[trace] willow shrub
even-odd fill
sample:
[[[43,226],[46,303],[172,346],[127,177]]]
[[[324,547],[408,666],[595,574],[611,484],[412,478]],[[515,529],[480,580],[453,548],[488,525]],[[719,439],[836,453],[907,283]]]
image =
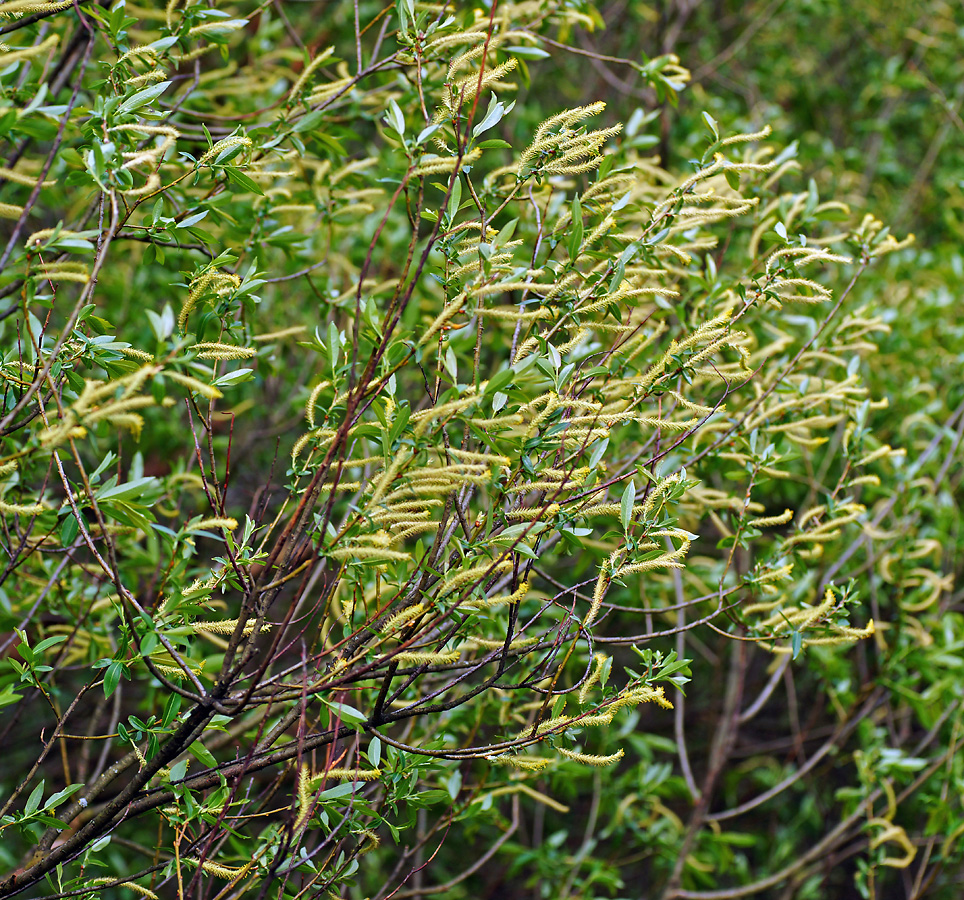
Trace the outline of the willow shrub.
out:
[[[875,630],[851,555],[880,525],[866,506],[888,503],[901,455],[865,426],[879,401],[862,384],[857,370],[887,326],[875,309],[847,303],[854,285],[875,258],[903,246],[873,217],[850,222],[845,206],[800,185],[792,158],[763,132],[734,134],[705,114],[700,158],[671,173],[650,155],[653,114],[613,124],[598,100],[536,118],[518,89],[537,86],[538,61],[601,22],[592,8],[570,3],[338,7],[331,22],[266,4],[253,13],[172,2],[165,8],[13,0],[1,7],[5,247],[3,254],[2,579],[4,746],[0,895],[107,896],[124,887],[144,896],[374,896],[472,892],[492,878],[521,823],[546,838],[532,855],[511,851],[517,876],[563,891],[618,890],[618,870],[580,871],[595,847],[549,827],[567,806],[551,794],[597,767],[627,772],[617,735],[635,756],[674,755],[630,772],[651,805],[631,837],[667,896],[696,896],[707,876],[698,841],[737,846],[709,810],[729,734],[684,735],[683,689],[735,723],[758,714],[787,665],[812,657],[828,671]],[[826,830],[863,825],[893,866],[914,848],[881,806],[884,788],[862,794]],[[725,634],[738,661],[726,683],[692,670],[686,648]],[[632,64],[657,99],[674,101],[689,75],[673,56]],[[739,673],[750,650],[773,662],[759,697],[744,697]],[[919,602],[945,586],[918,547]],[[850,731],[874,702],[865,696],[835,701]],[[798,872],[823,860],[821,843],[799,850]]]

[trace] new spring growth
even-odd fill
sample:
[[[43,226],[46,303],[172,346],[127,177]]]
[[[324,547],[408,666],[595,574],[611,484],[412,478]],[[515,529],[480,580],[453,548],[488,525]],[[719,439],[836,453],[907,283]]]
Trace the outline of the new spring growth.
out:
[[[756,518],[749,520],[748,525],[759,528],[775,526],[788,523],[793,518],[794,512],[790,509],[786,509],[782,514],[773,516]]]
[[[499,757],[491,758],[489,761],[495,764],[512,766],[523,771],[532,772],[538,772],[552,765],[556,761],[551,758],[530,756],[526,755],[504,755]]]
[[[378,780],[381,776],[381,769],[339,768],[332,768],[325,771],[313,773],[308,766],[302,766],[299,770],[296,791],[297,802],[299,811],[293,827],[296,834],[307,822],[314,804],[314,792],[327,780],[362,782]]]
[[[595,620],[601,607],[611,581],[611,571],[618,562],[622,552],[621,550],[615,550],[602,564],[596,583],[590,608],[583,621],[584,627],[588,629]]]
[[[241,280],[236,274],[220,272],[215,270],[198,273],[191,281],[189,293],[178,316],[178,328],[183,331],[189,315],[199,300],[204,296],[211,294],[219,298],[226,296],[241,286]]]
[[[37,182],[37,178],[29,173],[15,170],[4,167],[0,167],[0,178],[9,181],[23,185],[33,187]],[[41,187],[49,187],[57,184],[57,180],[47,180],[41,183]],[[15,54],[0,54],[0,65],[6,65],[8,62],[6,56]],[[39,45],[28,50],[38,50],[44,45]],[[55,44],[57,40],[55,36],[54,40]]]
[[[158,895],[151,890],[131,881],[106,876],[92,879],[85,880],[85,885],[88,889],[93,887],[104,886],[121,886],[140,896],[146,897],[150,900],[159,900]]]
[[[314,57],[311,61],[303,70],[300,76],[295,82],[288,94],[289,99],[295,100],[299,98],[305,85],[317,69],[333,56],[335,50],[334,46],[330,46]]]
[[[45,511],[45,507],[41,504],[26,504],[10,503],[3,499],[0,499],[0,512],[10,515],[14,515],[35,516],[40,515]]]
[[[228,517],[208,517],[200,520],[187,526],[188,531],[193,532],[216,528],[228,531],[234,531],[238,526],[238,520]]]
[[[454,663],[458,661],[461,653],[457,650],[435,652],[431,651],[404,651],[394,655],[393,659],[401,665],[434,665]]]
[[[578,696],[580,705],[585,704],[590,691],[599,680],[604,668],[611,658],[604,653],[598,652],[593,655],[593,667],[591,672],[580,689]]]
[[[607,756],[601,756],[568,750],[564,748],[558,748],[558,752],[568,760],[592,767],[605,767],[614,764],[623,757],[624,753],[623,749],[619,748],[615,753]]]
[[[529,581],[521,581],[517,589],[510,594],[502,594],[487,598],[481,599],[473,599],[466,601],[463,605],[462,609],[490,609],[509,604],[517,603],[523,599],[529,591],[530,585]]]
[[[622,130],[622,124],[607,129],[585,132],[573,127],[585,119],[605,110],[605,103],[599,102],[565,111],[547,119],[537,129],[531,144],[521,155],[516,172],[517,178],[522,179],[537,171],[543,171],[549,174],[564,175],[576,174],[595,168],[601,159],[599,152],[603,145]]]
[[[223,635],[230,635],[234,633],[238,625],[239,619],[230,619],[221,621],[207,622],[195,622],[191,626],[195,632],[205,632]],[[249,637],[258,627],[257,619],[249,619],[243,626],[242,634]],[[262,623],[260,627],[260,631],[265,631],[271,628],[270,623]]]
[[[480,78],[479,73],[474,72],[454,82],[449,84],[448,95],[443,98],[443,102],[436,113],[435,121],[439,122],[450,116],[456,114],[460,107],[471,104],[477,94],[482,93],[494,86],[503,76],[517,68],[517,60],[513,57],[506,61],[483,71]],[[469,52],[478,56],[483,53],[483,46]]]
[[[257,349],[215,342],[202,342],[195,345],[195,348],[198,352],[198,359],[225,360],[248,359],[257,355]]]
[[[150,377],[159,373],[161,367],[147,365],[128,375],[110,382],[87,380],[79,396],[72,406],[65,410],[59,421],[54,421],[37,435],[41,444],[48,447],[55,447],[68,440],[84,436],[87,427],[102,421],[127,429],[137,436],[143,426],[143,418],[135,411],[155,404],[153,397],[138,393]]]
[[[386,634],[393,634],[398,631],[404,626],[418,617],[428,609],[428,604],[423,601],[410,606],[394,615],[385,622],[381,630]]]
[[[627,690],[610,703],[598,714],[575,717],[563,715],[546,720],[536,725],[529,726],[519,733],[518,740],[530,740],[551,731],[556,731],[569,726],[576,727],[593,727],[610,724],[618,711],[625,707],[634,707],[644,702],[652,702],[666,709],[672,710],[673,706],[666,696],[662,686],[653,687],[643,686]]]
[[[243,877],[255,865],[255,861],[253,860],[242,867],[236,868],[226,866],[206,860],[203,863],[196,859],[188,858],[182,858],[182,862],[197,868],[199,865],[202,870],[207,873],[228,881],[232,881]]]
[[[781,637],[792,631],[802,633],[809,629],[819,627],[830,633],[820,636],[804,637],[801,646],[833,646],[853,642],[875,634],[875,624],[872,618],[864,628],[834,624],[829,618],[837,606],[837,599],[832,589],[827,587],[822,601],[814,607],[783,609],[758,624],[760,628],[769,629],[775,637]],[[793,652],[793,647],[767,642],[760,642],[762,646],[777,654],[785,654]],[[756,608],[763,608],[776,604],[758,604]],[[753,611],[748,606],[746,613]]]
[[[38,0],[9,0],[0,7],[0,18],[19,18],[26,15],[55,12],[66,9],[73,5],[73,0],[58,0],[58,2],[38,2]]]
[[[440,598],[450,594],[470,583],[487,580],[497,575],[511,570],[513,566],[513,561],[508,559],[500,562],[489,562],[463,570],[447,578],[442,582],[438,594]]]
[[[214,160],[224,152],[234,147],[248,147],[252,146],[252,142],[250,138],[242,135],[233,135],[217,142],[202,155],[198,160],[196,164],[196,168],[200,168]]]

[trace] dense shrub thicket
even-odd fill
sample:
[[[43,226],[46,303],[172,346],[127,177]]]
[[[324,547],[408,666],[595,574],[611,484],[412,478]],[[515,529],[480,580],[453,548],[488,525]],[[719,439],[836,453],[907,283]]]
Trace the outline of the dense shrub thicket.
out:
[[[947,315],[961,258],[940,242],[959,228],[960,190],[936,161],[959,119],[952,11],[937,3],[928,28],[899,34],[935,52],[923,87],[947,106],[918,169],[905,179],[900,148],[870,135],[857,158],[813,137],[851,124],[790,117],[824,103],[828,80],[784,78],[775,10],[581,2],[149,4],[12,0],[0,6],[2,405],[0,409],[0,741],[0,896],[417,897],[684,897],[955,896],[961,811],[959,650],[964,632],[952,579],[959,564],[960,329]],[[793,27],[828,21],[798,58],[820,61],[851,16],[789,3]],[[857,49],[849,62],[886,84],[907,76]],[[918,219],[928,250],[903,231],[925,194],[946,208]],[[744,85],[746,103],[706,89],[712,77]],[[748,43],[770,61],[743,65]],[[891,119],[906,111],[880,91]]]

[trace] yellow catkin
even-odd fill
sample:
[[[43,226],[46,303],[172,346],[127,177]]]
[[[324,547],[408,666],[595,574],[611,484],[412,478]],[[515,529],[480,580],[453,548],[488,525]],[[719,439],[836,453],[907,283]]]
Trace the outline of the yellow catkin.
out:
[[[450,89],[449,95],[444,98],[442,107],[440,107],[435,117],[436,121],[442,121],[448,115],[454,114],[458,108],[465,104],[471,104],[477,94],[483,94],[492,85],[497,82],[506,74],[516,68],[518,62],[514,57],[482,73],[481,77],[474,72],[454,83]]]
[[[257,349],[214,342],[203,342],[195,345],[199,358],[217,360],[247,359],[257,355]]]
[[[789,577],[792,572],[794,565],[790,563],[769,572],[766,572],[756,577],[756,582],[761,584],[776,581],[783,580]]]
[[[399,630],[406,624],[419,616],[428,609],[428,605],[424,602],[419,602],[397,613],[384,623],[382,630],[387,634],[391,634]]]
[[[885,444],[876,450],[864,456],[855,463],[855,467],[862,467],[881,458],[894,454],[898,454],[904,452],[903,450],[898,451],[894,451],[890,445]]]
[[[202,863],[195,859],[186,858],[182,861],[189,865],[200,866],[204,872],[226,880],[232,880],[242,876],[254,865],[254,860],[239,868],[234,868],[226,866],[206,860]]]
[[[2,202],[0,202],[0,218],[11,219],[15,220],[20,218],[24,211],[24,207]]]
[[[580,689],[578,696],[579,703],[584,704],[591,688],[599,681],[605,662],[610,658],[604,653],[598,652],[593,655],[593,669]]]
[[[583,621],[584,628],[589,628],[595,620],[601,607],[603,600],[611,582],[610,572],[618,557],[620,551],[615,551],[602,565],[597,579],[590,608]]]
[[[66,9],[73,5],[73,0],[57,0],[57,2],[43,2],[43,0],[9,0],[0,7],[0,18],[17,17],[39,13],[55,12]]]
[[[395,654],[392,659],[402,665],[428,665],[453,663],[458,661],[460,654],[458,650],[435,652],[406,651]]]
[[[594,767],[605,767],[614,764],[624,756],[624,752],[622,748],[618,749],[616,753],[606,756],[599,756],[568,750],[564,748],[558,748],[559,754],[571,761]]]
[[[397,454],[390,465],[375,483],[369,505],[374,505],[380,502],[392,482],[398,474],[400,469],[408,463],[411,459],[411,451],[403,450]]]
[[[788,523],[792,519],[794,512],[790,509],[786,509],[782,514],[773,516],[756,518],[749,520],[747,524],[753,527],[766,527]]]
[[[0,498],[0,512],[12,515],[36,516],[41,514],[45,511],[45,507],[40,504],[24,504],[10,503]]]
[[[472,582],[486,580],[504,572],[511,570],[513,566],[512,560],[504,560],[500,562],[489,562],[463,570],[445,579],[442,583],[439,590],[439,597],[443,597],[454,592]]]
[[[289,92],[288,96],[294,98],[298,97],[302,89],[315,70],[331,58],[335,50],[334,46],[330,46],[321,52],[305,67],[300,76],[294,84]]]
[[[192,624],[192,629],[196,632],[209,632],[215,634],[229,635],[233,634],[238,624],[238,619],[225,620],[212,622],[196,622]],[[247,636],[251,635],[255,630],[257,626],[256,620],[250,619],[244,624],[242,633]],[[263,623],[261,626],[261,631],[265,631],[271,628],[270,623]]]
[[[131,347],[129,348],[121,348],[120,351],[124,356],[144,362],[153,362],[154,356],[147,352]]]
[[[323,773],[319,773],[316,777],[320,778],[322,775],[326,778],[347,781],[373,781],[377,780],[381,777],[382,772],[379,768],[371,769],[362,769],[332,768]]]
[[[149,900],[158,900],[158,895],[149,889],[133,882],[120,880],[110,877],[101,877],[87,880],[86,885],[90,887],[107,885],[127,888],[136,894],[149,898]]]
[[[503,605],[519,602],[524,598],[530,589],[530,585],[529,581],[522,581],[513,593],[506,595],[505,594],[483,599],[466,601],[462,608],[471,609],[488,609]]]
[[[412,171],[412,176],[419,177],[431,174],[437,174],[448,173],[463,165],[469,165],[477,161],[483,152],[477,148],[459,157],[425,157]]]
[[[495,764],[512,766],[524,771],[537,772],[553,765],[555,760],[549,758],[520,755],[517,756],[505,755],[489,760]]]
[[[218,528],[233,532],[238,526],[238,520],[228,517],[211,517],[203,519],[191,526],[189,530],[202,530],[210,528]]]
[[[109,419],[117,414],[154,405],[154,398],[144,396],[132,396],[104,406],[87,413],[83,417],[84,424],[92,424],[98,421]]]
[[[212,34],[219,35],[239,30],[247,25],[247,19],[221,19],[194,26],[188,32],[188,38],[196,38],[208,34]]]
[[[411,559],[410,554],[381,547],[364,547],[354,546],[326,551],[326,555],[334,559],[342,561],[349,559],[363,560],[368,559],[376,559],[380,562],[399,561],[407,561]]]
[[[529,739],[564,726],[573,722],[573,717],[562,715],[542,722],[537,726],[530,726],[522,731],[519,735],[520,740]]]
[[[253,340],[257,342],[268,342],[294,336],[303,332],[307,329],[305,325],[297,325],[277,331],[253,336]]]
[[[504,639],[492,639],[479,637],[475,637],[468,642],[466,646],[477,646],[487,650],[494,650],[504,647]],[[524,648],[539,643],[539,638],[535,637],[520,637],[511,641],[508,649],[512,650]]]
[[[0,179],[32,187],[37,183],[37,178],[29,173],[14,170],[0,166]],[[49,187],[58,183],[55,179],[42,182],[42,187]],[[10,60],[7,60],[5,54],[0,54],[0,65],[9,64]],[[29,49],[40,51],[43,45],[39,45],[35,48]],[[58,39],[55,35],[52,40],[56,45]]]
[[[190,376],[185,375],[181,373],[167,370],[164,374],[164,376],[187,388],[200,394],[206,398],[212,400],[221,398],[224,395],[215,387]]]
[[[551,503],[544,507],[543,506],[513,510],[505,514],[506,518],[511,520],[520,522],[546,519],[550,520],[561,511],[561,505],[557,503]]]

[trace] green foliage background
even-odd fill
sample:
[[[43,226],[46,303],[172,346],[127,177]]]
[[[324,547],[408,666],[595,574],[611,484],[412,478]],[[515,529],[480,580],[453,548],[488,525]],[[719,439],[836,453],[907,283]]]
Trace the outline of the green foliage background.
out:
[[[961,546],[962,328],[954,311],[962,288],[964,39],[953,3],[781,2],[262,3],[10,3],[0,4],[1,302],[0,508],[4,556],[0,585],[0,866],[0,896],[545,897],[958,897],[961,877]]]

